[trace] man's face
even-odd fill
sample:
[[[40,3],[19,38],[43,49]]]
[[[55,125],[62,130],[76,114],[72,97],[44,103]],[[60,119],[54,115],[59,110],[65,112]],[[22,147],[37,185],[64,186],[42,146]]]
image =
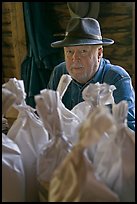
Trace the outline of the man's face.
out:
[[[98,69],[100,60],[100,56],[102,55],[102,48],[98,48],[97,46],[74,46],[72,47],[64,47],[65,59],[66,63],[66,67],[68,72],[72,77],[74,79],[80,83],[83,84],[85,83],[92,78]]]

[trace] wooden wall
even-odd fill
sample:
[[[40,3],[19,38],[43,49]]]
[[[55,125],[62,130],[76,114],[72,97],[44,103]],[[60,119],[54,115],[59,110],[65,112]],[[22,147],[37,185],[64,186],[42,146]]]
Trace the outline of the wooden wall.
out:
[[[134,87],[135,85],[135,29],[135,3],[133,2],[111,2],[105,3],[107,2],[101,2],[100,5],[100,10],[98,18],[102,28],[102,32],[104,36],[105,37],[112,38],[115,42],[113,45],[105,47],[104,50],[104,57],[110,59],[113,64],[116,64],[121,66],[125,69],[126,69],[132,78]]]
[[[2,2],[2,84],[6,82],[11,78],[16,77],[14,78],[20,79],[20,66],[27,52],[26,45],[26,41],[24,23],[23,11],[22,6],[22,2]],[[18,111],[13,108],[11,108],[6,114],[5,116],[8,120],[9,126],[11,126],[16,118],[17,118],[18,112]]]
[[[22,2],[2,2],[2,81],[3,83],[8,81],[9,79],[10,78],[15,77],[20,80],[20,67],[21,63],[26,55],[26,41],[24,25],[24,19],[23,15]]]

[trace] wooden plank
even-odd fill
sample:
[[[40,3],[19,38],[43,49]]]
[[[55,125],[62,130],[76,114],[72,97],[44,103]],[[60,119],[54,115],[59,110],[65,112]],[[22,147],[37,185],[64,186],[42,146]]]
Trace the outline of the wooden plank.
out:
[[[132,77],[134,76],[134,72],[132,67],[135,60],[133,56],[133,47],[135,43],[135,41],[133,44],[133,39],[135,39],[135,37],[133,34],[133,28],[131,27],[134,27],[133,23],[134,23],[132,15],[133,15],[132,6],[133,8],[133,3],[131,2],[111,2],[107,3],[105,2],[101,2],[100,5],[100,10],[98,19],[100,23],[103,36],[104,37],[108,38],[112,38],[115,42],[113,45],[104,47],[104,57],[110,59],[111,63],[114,64],[112,63],[122,66]]]
[[[15,77],[20,80],[20,67],[22,62],[25,57],[27,52],[26,47],[26,38],[25,33],[24,22],[23,11],[22,2],[3,2],[2,5],[2,12],[3,16],[2,23],[3,21],[2,28],[2,50],[3,60],[2,58],[3,67],[4,79],[8,77]]]
[[[9,23],[7,24],[11,23],[11,20],[10,13],[3,13],[2,18],[2,24],[5,23],[3,24],[7,23],[5,24]]]
[[[120,44],[125,46],[124,47],[129,45],[131,47],[132,42],[132,38],[131,37],[130,32],[129,32],[126,30],[122,32],[111,33],[111,37],[112,39],[116,39],[116,42],[114,42],[118,44],[116,45]],[[121,48],[122,50],[122,45]],[[107,36],[108,38],[108,35]]]
[[[128,59],[127,57],[127,55],[128,55],[132,54],[132,50],[131,46],[126,46],[126,48],[123,46],[115,46],[117,45],[113,46],[112,48],[112,46],[104,48],[104,55],[108,56],[108,55],[106,55],[108,52],[109,56],[111,56],[113,55],[113,58],[116,56],[119,58],[117,54],[117,50],[120,49],[120,53],[122,57],[123,56],[124,59],[124,55],[125,56],[126,56],[125,58],[127,58],[128,61],[129,60],[130,61],[129,57]]]
[[[13,39],[12,37],[14,52],[16,68],[16,78],[19,79],[20,79],[20,70],[21,64],[26,55],[27,52],[26,47],[26,40],[24,24],[23,9],[23,7],[22,2],[12,2],[11,7],[12,12],[11,13],[11,23],[12,33]]]
[[[11,9],[11,2],[2,2],[2,14],[5,13],[10,13]]]
[[[3,34],[2,38],[2,42],[3,46],[6,46],[13,47],[13,40],[12,36],[6,36]]]
[[[7,24],[2,24],[2,33],[11,33],[11,23]]]
[[[106,2],[108,3],[104,2],[101,2],[101,7],[100,12],[102,17],[106,16],[107,15],[111,16],[112,14],[112,16],[117,15],[121,15],[129,13],[129,12],[132,7],[132,2]]]
[[[4,68],[4,74],[3,72],[4,78],[8,78],[7,82],[10,78],[13,78],[15,73],[13,70],[6,71]]]
[[[3,67],[7,67],[11,69],[11,67],[16,68],[15,63],[15,58],[13,57],[7,57],[3,56],[2,61]]]
[[[16,69],[13,69],[13,67],[9,68],[7,68],[3,69],[3,72],[4,78],[13,78],[15,75]]]
[[[13,47],[11,46],[2,46],[2,56],[13,56],[14,52]]]
[[[107,28],[107,31],[111,29],[113,30],[115,28],[122,30],[124,26],[124,29],[126,24],[126,29],[130,27],[131,29],[132,23],[132,18],[129,18],[129,15],[125,15],[121,16],[122,15],[118,15],[115,17],[115,21],[114,18],[114,16],[109,16],[109,19],[107,15],[103,20],[105,21],[103,21],[102,30],[103,28],[105,33]],[[112,22],[114,23],[109,23]]]

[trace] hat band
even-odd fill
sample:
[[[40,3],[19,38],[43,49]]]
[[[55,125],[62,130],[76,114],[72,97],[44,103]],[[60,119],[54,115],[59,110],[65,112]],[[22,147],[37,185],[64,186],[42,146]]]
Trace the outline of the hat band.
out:
[[[74,32],[70,34],[71,33],[66,32],[65,37],[70,37],[77,38],[81,37],[79,38],[88,38],[98,40],[102,40],[102,36],[90,34],[83,34]]]

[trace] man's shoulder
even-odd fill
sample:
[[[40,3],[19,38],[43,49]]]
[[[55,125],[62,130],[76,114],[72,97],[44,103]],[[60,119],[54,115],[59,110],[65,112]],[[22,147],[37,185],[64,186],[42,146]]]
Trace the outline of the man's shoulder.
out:
[[[67,74],[68,73],[66,69],[66,62],[61,62],[61,63],[57,65],[54,69],[55,72],[58,72],[62,74]]]
[[[129,77],[129,74],[128,73],[122,66],[113,64],[111,63],[107,60],[105,60],[105,64],[104,67],[106,70],[105,78],[106,77],[112,77],[112,79],[115,77],[118,79],[125,77]]]
[[[63,62],[54,67],[53,71],[51,76],[47,87],[51,89],[56,90],[60,79],[63,74],[67,74],[66,65],[66,64],[67,63]]]

